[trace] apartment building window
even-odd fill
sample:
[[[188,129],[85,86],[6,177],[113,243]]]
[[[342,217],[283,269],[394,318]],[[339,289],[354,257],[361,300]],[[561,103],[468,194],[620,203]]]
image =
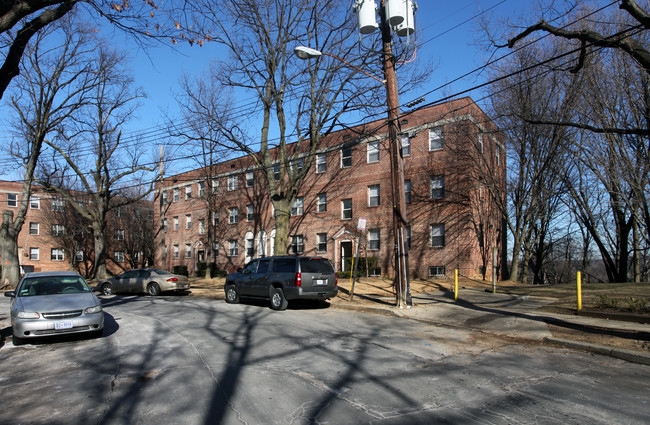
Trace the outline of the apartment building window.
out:
[[[163,219],[163,231],[166,232],[167,232],[168,228],[168,221],[167,219]]]
[[[219,184],[219,180],[215,178],[211,180],[211,187],[212,193],[216,193],[218,192]]]
[[[186,248],[185,253],[185,257],[186,259],[190,259],[192,256],[192,251],[191,244],[186,244],[185,246]]]
[[[428,271],[429,278],[430,277],[442,277],[446,276],[446,267],[444,266],[429,266]]]
[[[7,195],[7,206],[10,207],[17,207],[17,200],[18,196],[17,194],[9,193]]]
[[[430,195],[431,199],[440,199],[444,197],[444,176],[433,176],[430,181]]]
[[[114,239],[117,240],[124,240],[125,238],[125,230],[123,229],[116,229],[114,235]]]
[[[408,134],[404,134],[400,137],[402,157],[410,156],[411,152],[411,140]]]
[[[179,246],[178,244],[174,244],[173,249],[173,257],[174,259],[178,259],[180,254]]]
[[[252,221],[254,220],[254,206],[252,205],[248,205],[247,208],[247,221],[251,222]]]
[[[185,200],[188,200],[192,198],[192,190],[191,185],[187,185],[185,188]]]
[[[321,153],[323,154],[318,154],[316,157],[316,174],[325,173],[327,169],[326,157],[326,153]]]
[[[304,251],[304,240],[303,235],[293,235],[292,238],[291,249],[293,254],[302,254]]]
[[[212,220],[213,226],[217,226],[219,223],[219,212],[215,211],[213,211],[212,216]]]
[[[121,218],[122,216],[122,209],[119,207],[115,209],[115,214],[117,218]]]
[[[273,167],[274,180],[276,180],[276,181],[280,180],[280,164],[275,164]]]
[[[291,209],[291,216],[299,216],[303,214],[304,208],[304,198],[302,197],[297,197],[294,201],[294,202]]]
[[[297,159],[291,163],[291,168],[293,172],[297,172],[300,173],[304,167],[304,160],[303,158],[299,158]]]
[[[346,168],[351,166],[352,164],[352,148],[348,147],[350,148],[342,148],[341,151],[341,168]]]
[[[179,190],[178,188],[174,188],[173,191],[173,202],[178,202],[179,200]]]
[[[379,162],[380,159],[379,142],[377,141],[373,142],[371,142],[367,143],[367,163],[372,163]]]
[[[174,219],[173,220],[174,230],[177,231],[179,230],[179,218],[180,217],[176,216],[172,218]]]
[[[326,192],[318,195],[317,206],[317,212],[322,213],[327,211],[327,196]]]
[[[199,219],[199,234],[201,234],[201,235],[205,234],[205,219]]]
[[[186,229],[189,230],[192,228],[192,218],[191,214],[187,214],[186,217]]]
[[[168,255],[168,248],[165,244],[163,247],[163,251],[162,258],[164,260],[166,260]]]
[[[38,248],[30,248],[29,251],[29,259],[32,261],[38,261],[40,256],[40,249]]]
[[[380,204],[380,185],[372,185],[368,187],[368,206],[371,207],[379,206]]]
[[[352,199],[343,199],[341,202],[341,218],[345,220],[348,219],[352,219]]]
[[[445,224],[435,224],[430,226],[430,246],[436,248],[445,247]]]
[[[238,256],[238,241],[236,240],[229,240],[229,252],[228,250],[229,256],[233,257]]]
[[[84,260],[84,254],[83,250],[78,250],[75,255],[75,261],[78,262],[83,262]]]
[[[480,133],[479,132],[478,139],[478,143],[477,147],[479,154],[483,154],[483,135]]]
[[[216,259],[218,257],[219,253],[219,245],[218,243],[214,243],[212,249],[212,255],[213,259]]]
[[[59,198],[53,198],[51,202],[51,207],[53,212],[64,212],[65,209],[63,200]]]
[[[39,223],[35,222],[30,222],[29,225],[29,234],[32,235],[39,235],[40,231],[39,227]]]
[[[114,261],[118,263],[124,262],[125,260],[125,256],[123,251],[115,251],[114,254]]]
[[[163,205],[167,204],[168,202],[168,195],[167,191],[163,191],[162,194],[162,201]]]
[[[51,261],[64,261],[64,250],[60,248],[52,248],[51,251]]]
[[[410,180],[405,180],[404,184],[405,184],[404,190],[405,194],[405,202],[410,203],[411,201],[412,186]]]
[[[40,209],[40,198],[35,196],[32,196],[30,199],[30,208],[33,209]]]
[[[442,126],[440,126],[429,129],[429,151],[433,151],[440,150],[444,148],[444,132]]]
[[[246,171],[246,187],[252,187],[254,183],[254,174],[252,171],[248,171],[247,173]]]
[[[51,235],[54,237],[58,237],[63,236],[64,232],[64,226],[59,224],[52,224],[51,227]]]
[[[251,238],[245,240],[245,244],[246,244],[245,248],[246,252],[246,257],[251,258],[254,256],[254,240],[251,236]]]
[[[380,248],[380,233],[379,229],[369,229],[368,232],[368,249],[371,250],[379,250]]]
[[[317,251],[321,253],[327,252],[327,234],[325,233],[318,233],[317,236]]]
[[[234,207],[229,209],[229,224],[236,224],[238,221],[238,208],[236,207]]]
[[[198,185],[198,196],[200,197],[204,197],[205,195],[205,182],[199,182]]]
[[[228,177],[228,191],[233,191],[238,189],[238,176],[236,175],[231,175],[229,176]]]

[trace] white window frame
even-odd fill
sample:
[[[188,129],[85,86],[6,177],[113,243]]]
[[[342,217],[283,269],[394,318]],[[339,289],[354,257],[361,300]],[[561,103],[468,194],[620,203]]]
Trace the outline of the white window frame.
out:
[[[54,237],[60,237],[64,235],[65,231],[65,226],[60,224],[52,224],[51,227],[51,235]]]
[[[400,138],[400,142],[401,152],[403,157],[410,156],[411,154],[411,140],[408,134],[402,134]]]
[[[230,191],[234,191],[238,189],[238,175],[236,174],[232,175],[229,175],[228,178],[228,186],[227,190]]]
[[[114,251],[114,255],[113,258],[114,262],[119,263],[121,263],[125,261],[125,256],[124,251]]]
[[[185,200],[188,200],[192,198],[192,189],[191,184],[185,186]]]
[[[39,235],[40,233],[40,224],[37,222],[30,222],[29,225],[29,235]]]
[[[192,257],[192,249],[191,244],[187,243],[188,244],[185,244],[186,249],[185,250],[185,258],[187,259],[191,259]]]
[[[380,185],[376,184],[378,185],[372,185],[368,187],[368,207],[376,207],[380,205]]]
[[[115,231],[114,236],[115,240],[124,240],[125,238],[125,229],[115,229]]]
[[[7,193],[7,207],[17,207],[18,205],[18,194],[14,193]]]
[[[404,181],[405,202],[410,203],[412,199],[412,184],[410,179],[408,179]]]
[[[317,211],[318,213],[322,213],[327,212],[327,195],[326,193],[322,193],[317,195],[318,196],[317,201]]]
[[[429,246],[432,248],[442,248],[446,246],[445,237],[445,224],[431,224],[430,227],[430,235]],[[433,239],[438,238],[440,239]]]
[[[344,220],[351,220],[353,216],[353,205],[352,198],[348,198],[346,199],[342,199],[341,202],[341,219]],[[346,201],[349,201],[350,206],[347,209],[345,206]],[[349,211],[349,216],[351,217],[346,217],[346,211]]]
[[[236,240],[229,240],[229,245],[228,256],[231,257],[235,257],[239,255],[238,250],[238,241]]]
[[[30,247],[29,250],[29,260],[32,261],[39,261],[40,259],[40,249],[38,248]]]
[[[199,234],[201,234],[201,235],[205,234],[205,219],[199,219]]]
[[[179,190],[178,188],[174,188],[173,191],[173,202],[179,202]]]
[[[368,232],[368,250],[371,251],[376,251],[380,250],[381,244],[380,233],[380,229],[369,229]]]
[[[304,236],[301,234],[297,235],[292,235],[291,238],[292,238],[291,243],[291,252],[294,254],[300,255],[300,254],[304,253]]]
[[[211,181],[211,187],[212,193],[217,193],[219,188],[219,181],[217,178],[213,178]]]
[[[198,196],[200,197],[204,197],[205,193],[205,182],[199,182],[198,185]]]
[[[430,178],[430,199],[437,200],[435,199],[440,199],[444,198],[445,194],[445,182],[444,175],[439,175]]]
[[[297,197],[294,201],[294,202],[291,208],[291,216],[299,216],[303,215],[304,211],[304,197]]]
[[[176,216],[174,217],[173,218],[174,230],[177,231],[179,230],[179,218],[180,217]]]
[[[340,168],[348,168],[352,166],[352,148],[350,147],[348,148],[342,148],[340,152],[341,152],[341,157]],[[349,156],[345,156],[344,153],[349,150]],[[349,164],[345,164],[345,162],[349,162]]]
[[[317,252],[318,252],[322,253],[327,252],[327,233],[317,233]]]
[[[30,196],[30,209],[40,209],[40,197],[36,196],[32,196],[31,198]]]
[[[186,214],[186,224],[185,228],[186,230],[190,230],[192,227],[192,215],[190,214]]]
[[[165,219],[163,219],[163,231],[166,232],[168,231],[168,221],[165,217]]]
[[[238,222],[238,207],[233,207],[229,208],[229,224],[237,224]]]
[[[252,187],[254,183],[254,175],[253,171],[247,171],[246,174],[246,184],[245,182],[246,187]]]
[[[321,153],[316,155],[316,173],[318,174],[325,173],[327,170],[327,157],[326,153]]]
[[[380,142],[378,141],[374,141],[372,142],[368,142],[367,145],[367,163],[376,163],[380,161]]]
[[[65,259],[65,254],[63,249],[59,248],[51,248],[51,261],[64,261]]]
[[[443,126],[438,126],[429,129],[429,151],[436,151],[444,149],[444,130]]]
[[[180,249],[178,244],[174,244],[173,247],[174,248],[173,257],[175,259],[179,259],[180,253]]]
[[[53,212],[64,212],[65,208],[63,199],[59,198],[52,198],[51,203],[51,208]]]
[[[248,222],[252,222],[254,219],[254,207],[252,204],[247,206],[247,214],[246,218]]]

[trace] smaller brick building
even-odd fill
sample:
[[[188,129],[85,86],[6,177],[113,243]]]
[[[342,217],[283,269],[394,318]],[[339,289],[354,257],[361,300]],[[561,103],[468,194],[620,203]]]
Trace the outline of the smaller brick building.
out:
[[[464,275],[476,278],[490,275],[493,249],[505,250],[503,217],[489,193],[504,193],[506,171],[504,145],[497,128],[471,99],[464,98],[402,114],[400,122],[408,223],[409,267],[411,275],[423,277],[451,276],[456,268]],[[312,167],[291,210],[290,253],[325,256],[340,270],[349,269],[357,238],[356,226],[359,218],[367,219],[367,231],[361,237],[361,259],[368,262],[370,274],[389,276],[393,274],[394,243],[392,233],[392,212],[389,150],[385,120],[379,120],[327,135],[323,140]],[[240,157],[199,169],[166,177],[158,188],[154,205],[157,230],[155,264],[168,270],[178,265],[186,265],[190,273],[195,273],[198,263],[214,262],[219,269],[231,271],[255,257],[274,255],[274,210],[267,193],[264,173],[247,157]],[[301,167],[305,162],[299,158],[291,167]]]
[[[22,273],[33,271],[61,271],[74,270],[87,277],[93,273],[94,247],[92,232],[88,222],[76,212],[74,208],[56,194],[37,185],[33,185],[30,199],[24,201],[29,203],[24,224],[18,238],[19,260]],[[153,207],[151,201],[139,201],[138,203],[113,210],[108,214],[106,232],[106,254],[108,270],[114,273],[152,263],[153,230]],[[3,210],[13,211],[15,215],[21,202],[22,182],[0,181],[0,202]],[[84,194],[79,192],[79,202],[84,202]]]

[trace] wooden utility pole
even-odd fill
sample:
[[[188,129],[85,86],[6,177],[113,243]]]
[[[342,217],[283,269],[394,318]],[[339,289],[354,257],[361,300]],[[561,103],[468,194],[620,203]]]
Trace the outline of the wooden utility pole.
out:
[[[391,31],[385,12],[385,0],[380,0],[379,12],[381,20],[380,24],[383,48],[382,53],[382,59],[387,97],[389,142],[390,146],[391,170],[391,178],[393,209],[393,231],[395,247],[395,276],[394,283],[396,290],[396,303],[398,308],[407,308],[412,306],[409,279],[407,238],[407,221],[405,201],[402,152],[398,138],[399,110],[398,88],[395,67],[396,59],[392,52]]]

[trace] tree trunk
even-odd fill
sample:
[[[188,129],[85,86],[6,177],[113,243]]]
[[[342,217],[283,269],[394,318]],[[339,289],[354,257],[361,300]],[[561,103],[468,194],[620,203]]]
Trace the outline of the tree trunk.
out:
[[[275,255],[284,255],[288,254],[288,248],[290,212],[288,199],[273,200],[275,212],[275,237],[274,241],[275,247]]]
[[[0,258],[2,258],[2,280],[0,283],[0,288],[12,287],[16,287],[20,279],[19,259],[17,242],[19,230],[16,229],[13,220],[13,211],[6,210],[2,212],[2,226],[0,230]]]
[[[107,272],[106,263],[105,242],[104,227],[97,223],[93,223],[94,248],[95,258],[94,277],[99,280],[105,279],[109,277]]]

